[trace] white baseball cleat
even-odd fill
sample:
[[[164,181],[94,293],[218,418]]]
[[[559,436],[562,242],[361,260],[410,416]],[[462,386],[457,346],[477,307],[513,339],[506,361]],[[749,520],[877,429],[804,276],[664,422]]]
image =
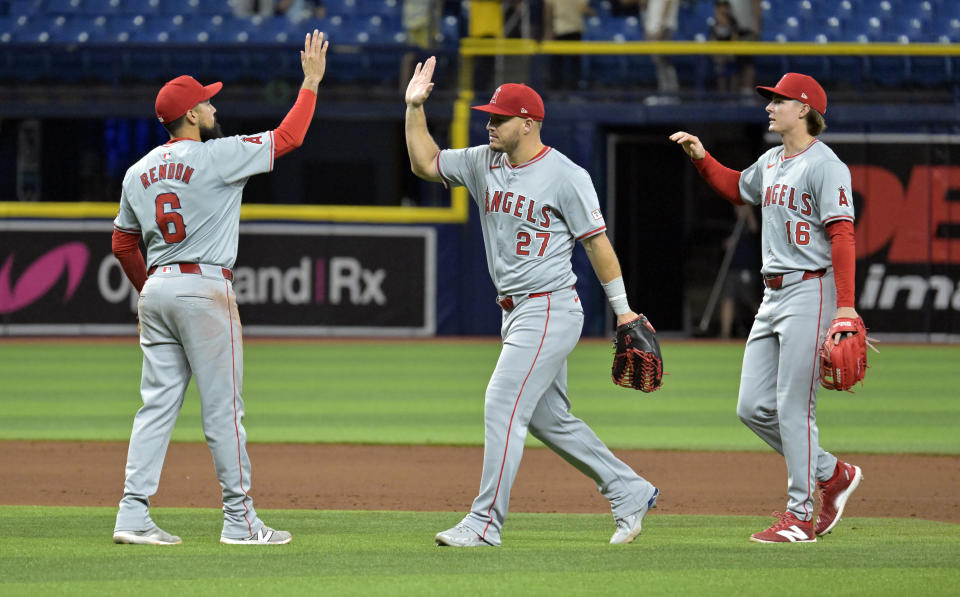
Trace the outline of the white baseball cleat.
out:
[[[178,545],[182,543],[180,538],[172,535],[155,526],[152,529],[140,531],[133,531],[127,530],[119,531],[115,531],[113,538],[114,543],[121,544],[156,545]]]
[[[435,538],[437,546],[468,547],[479,547],[492,545],[485,541],[474,531],[465,526],[461,523],[452,528],[437,534]]]
[[[649,510],[656,507],[656,502],[659,495],[659,490],[654,487],[654,493],[647,503],[646,507],[635,513],[622,518],[616,519],[616,523],[617,529],[610,539],[610,544],[627,544],[632,542],[635,538],[641,534],[643,519]]]
[[[258,532],[251,536],[243,538],[237,538],[221,537],[220,541],[222,544],[241,545],[278,545],[289,544],[292,540],[292,534],[286,531],[278,531],[266,526],[262,526]]]

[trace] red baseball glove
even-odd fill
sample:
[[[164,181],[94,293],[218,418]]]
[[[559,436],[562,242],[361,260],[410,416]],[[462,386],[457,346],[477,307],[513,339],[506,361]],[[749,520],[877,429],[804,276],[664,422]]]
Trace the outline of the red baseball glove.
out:
[[[663,365],[659,344],[653,327],[645,316],[641,314],[635,319],[617,327],[614,340],[615,354],[612,369],[612,378],[615,384],[624,387],[649,392],[659,389],[662,385]]]
[[[833,320],[820,350],[821,374],[821,384],[824,388],[842,391],[850,391],[853,386],[864,379],[867,366],[867,346],[879,353],[871,343],[872,339],[867,337],[867,330],[861,317],[854,318],[837,318]],[[834,341],[837,334],[841,335],[839,341]]]

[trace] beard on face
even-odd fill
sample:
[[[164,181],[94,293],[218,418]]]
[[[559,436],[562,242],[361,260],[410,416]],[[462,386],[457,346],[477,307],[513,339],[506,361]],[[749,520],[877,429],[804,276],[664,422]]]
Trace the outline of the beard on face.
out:
[[[205,141],[213,139],[222,138],[224,135],[218,121],[214,120],[213,126],[207,128],[203,127],[199,127],[199,130],[201,141]]]

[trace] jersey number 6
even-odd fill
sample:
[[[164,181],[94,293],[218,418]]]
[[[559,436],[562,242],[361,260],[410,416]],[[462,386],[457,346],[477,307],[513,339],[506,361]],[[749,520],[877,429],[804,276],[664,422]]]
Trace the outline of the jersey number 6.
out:
[[[530,234],[524,231],[520,231],[517,235],[517,241],[516,254],[520,256],[529,256],[531,252],[527,249],[532,241]],[[542,257],[546,249],[550,234],[549,232],[539,232],[534,234],[541,242],[537,255],[538,257]]]
[[[184,219],[179,213],[173,210],[181,208],[179,197],[174,193],[164,193],[158,195],[155,200],[156,210],[156,222],[166,243],[171,244],[182,242],[186,235]]]

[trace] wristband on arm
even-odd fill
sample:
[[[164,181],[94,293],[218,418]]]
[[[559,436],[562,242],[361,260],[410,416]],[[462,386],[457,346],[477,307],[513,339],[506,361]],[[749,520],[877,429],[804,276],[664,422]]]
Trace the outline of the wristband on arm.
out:
[[[622,276],[620,276],[606,283],[602,283],[603,288],[610,303],[612,310],[617,316],[629,313],[631,310],[628,304],[625,287]]]

